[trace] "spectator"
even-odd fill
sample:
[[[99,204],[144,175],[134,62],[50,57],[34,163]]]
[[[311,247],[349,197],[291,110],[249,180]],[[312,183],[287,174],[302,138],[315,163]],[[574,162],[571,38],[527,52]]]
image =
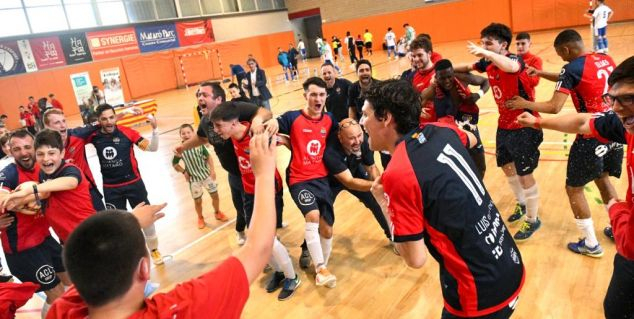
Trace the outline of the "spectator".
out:
[[[31,134],[35,135],[36,131],[35,127],[36,123],[35,118],[31,112],[27,110],[24,106],[20,106],[19,108],[20,116],[20,127],[22,128],[26,128]]]
[[[289,77],[288,72],[290,68],[290,65],[288,57],[288,53],[284,51],[280,48],[278,46],[278,57],[277,55],[278,62],[282,67],[284,73],[285,79],[285,81],[289,81]]]
[[[260,69],[257,62],[254,58],[250,58],[246,61],[250,71],[247,75],[247,90],[251,99],[252,103],[270,110],[271,108],[269,100],[273,97],[272,96],[267,86],[266,74],[265,74],[264,70]]]
[[[63,111],[63,107],[60,101],[56,99],[54,94],[52,93],[50,93],[49,96],[50,102],[53,107]]]

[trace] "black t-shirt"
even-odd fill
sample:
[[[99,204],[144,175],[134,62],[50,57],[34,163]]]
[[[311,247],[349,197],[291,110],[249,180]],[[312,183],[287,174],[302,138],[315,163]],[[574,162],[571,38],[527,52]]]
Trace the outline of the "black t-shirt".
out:
[[[354,106],[357,118],[355,119],[360,120],[362,113],[362,109],[365,99],[362,95],[360,85],[358,80],[350,85],[348,93],[348,106]],[[373,78],[372,79],[372,83],[376,83],[379,81]]]
[[[348,96],[349,88],[352,84],[349,80],[341,78],[337,78],[332,88],[327,88],[327,92],[328,96],[326,102],[326,111],[331,112],[337,122],[348,117]]]
[[[213,147],[222,167],[231,174],[240,175],[237,158],[231,140],[223,140],[213,129],[213,125],[207,116],[201,118],[197,133],[198,136],[207,138],[209,142]],[[239,120],[242,121],[251,121],[258,111],[258,106],[250,103],[238,102],[233,103],[238,109],[240,115]]]
[[[365,136],[364,141],[361,145],[361,156],[359,157],[354,154],[346,154],[339,140],[334,138],[331,143],[327,144],[324,157],[324,162],[329,173],[329,177],[331,185],[338,185],[341,183],[333,176],[350,169],[351,174],[355,178],[369,179],[369,175],[364,166],[371,166],[375,164],[374,159],[374,152],[369,147],[367,140],[367,136]]]

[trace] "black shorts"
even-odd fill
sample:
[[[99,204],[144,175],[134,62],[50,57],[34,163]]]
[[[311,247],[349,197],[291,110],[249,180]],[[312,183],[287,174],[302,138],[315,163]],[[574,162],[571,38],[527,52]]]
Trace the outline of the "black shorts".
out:
[[[15,254],[6,254],[6,260],[11,273],[22,282],[32,282],[40,285],[39,291],[44,291],[49,290],[57,286],[61,280],[55,274],[61,272],[66,272],[62,260],[62,246],[50,236],[39,245]]]
[[[149,204],[149,202],[147,198],[148,194],[142,179],[140,179],[133,183],[126,185],[115,187],[108,187],[104,186],[104,197],[107,209],[114,209],[127,210],[126,204],[128,201],[132,209],[142,202]]]
[[[518,175],[523,176],[531,174],[538,165],[540,155],[539,146],[543,140],[543,131],[530,128],[523,128],[515,130],[507,130],[498,128],[496,136],[496,154],[497,166],[500,167],[510,163],[514,163]]]
[[[250,228],[250,222],[253,214],[254,204],[254,194],[244,193],[244,200],[243,204],[245,216],[246,225]],[[283,211],[283,190],[275,193],[276,216],[281,216]],[[276,223],[277,226],[281,223]]]
[[[372,42],[365,42],[364,44],[367,49],[371,49],[372,47]]]
[[[573,187],[581,187],[598,178],[602,174],[606,172],[611,176],[619,178],[621,174],[623,157],[624,153],[622,145],[617,143],[610,143],[604,144],[595,139],[589,138],[577,137],[571,147],[567,166],[566,185]]]
[[[320,178],[294,184],[289,187],[292,198],[301,212],[304,216],[311,211],[318,210],[322,219],[327,222],[328,225],[333,226],[335,219],[333,205],[333,195],[327,178]]]

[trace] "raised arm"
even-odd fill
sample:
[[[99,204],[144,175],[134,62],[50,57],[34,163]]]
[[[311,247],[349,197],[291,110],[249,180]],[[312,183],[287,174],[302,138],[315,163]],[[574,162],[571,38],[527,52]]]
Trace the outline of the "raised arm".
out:
[[[504,103],[506,107],[512,109],[528,109],[539,112],[544,113],[556,114],[560,112],[568,96],[567,94],[557,91],[555,91],[553,95],[549,101],[539,102],[534,102],[528,101],[521,97],[516,96]]]
[[[518,123],[525,127],[540,128],[554,130],[566,133],[581,134],[587,135],[592,133],[590,125],[590,119],[592,118],[592,114],[584,113],[580,113],[568,114],[560,116],[547,118],[538,118],[524,111],[517,119]]]
[[[470,53],[476,56],[485,58],[495,65],[504,72],[509,73],[515,73],[521,70],[521,66],[519,62],[508,57],[485,49],[471,42],[468,42],[468,49]]]

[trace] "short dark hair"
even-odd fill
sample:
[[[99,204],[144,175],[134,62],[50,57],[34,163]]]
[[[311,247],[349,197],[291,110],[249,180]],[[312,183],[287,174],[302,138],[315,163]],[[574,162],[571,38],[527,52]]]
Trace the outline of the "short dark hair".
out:
[[[43,146],[49,146],[50,148],[54,148],[58,149],[63,152],[64,146],[61,134],[57,131],[49,129],[44,129],[37,133],[35,137],[35,141],[34,145],[35,149],[37,149]]]
[[[226,101],[226,96],[225,92],[220,83],[221,82],[215,82],[207,81],[200,84],[201,87],[206,86],[211,88],[214,97],[221,97],[222,102]]]
[[[506,48],[508,51],[508,46],[512,40],[512,33],[509,27],[503,24],[499,23],[492,23],[480,31],[481,38],[487,37],[491,37],[501,42],[506,42],[507,44]]]
[[[430,41],[432,40],[431,36],[428,34],[426,33],[422,33],[417,36],[426,38]]]
[[[304,91],[307,91],[310,86],[311,85],[315,85],[322,88],[326,89],[328,87],[327,86],[326,82],[322,79],[318,77],[310,77],[302,84]]]
[[[388,27],[388,31],[391,31],[393,29],[390,27]]]
[[[28,99],[34,99],[34,97],[33,96],[29,96]]]
[[[355,72],[359,72],[358,71],[361,65],[365,64],[369,66],[371,71],[372,69],[372,65],[370,61],[366,59],[361,59],[356,62],[356,67]]]
[[[410,50],[414,50],[421,49],[428,53],[432,52],[433,50],[432,42],[426,37],[422,35],[418,35],[410,44]]]
[[[182,124],[179,128],[179,133],[183,130],[181,129],[188,128],[192,130],[192,131],[194,130],[192,125],[187,123]]]
[[[123,295],[130,289],[135,271],[139,264],[140,259],[147,256],[145,240],[138,221],[132,214],[118,210],[106,210],[88,218],[75,228],[66,242],[64,248],[64,263],[72,281],[83,300],[90,306],[96,307],[105,305]]]
[[[52,93],[51,92],[48,96],[50,97],[48,98],[51,98],[55,95]]]
[[[323,68],[325,66],[330,66],[334,68],[334,64],[330,61],[327,61],[323,63],[320,67],[321,68]]]
[[[24,129],[19,129],[14,131],[9,134],[6,135],[8,135],[8,139],[9,141],[13,138],[24,138],[28,136],[34,139],[34,137],[28,130]]]
[[[210,119],[212,122],[217,121],[221,121],[226,122],[236,120],[240,118],[240,113],[236,107],[233,102],[224,102],[219,105],[212,111],[210,115]]]
[[[111,110],[116,114],[115,108],[112,106],[106,103],[99,105],[95,110],[95,115],[98,117],[100,117],[104,111]]]
[[[441,70],[445,70],[451,68],[453,68],[453,66],[450,60],[446,59],[442,59],[442,60],[437,61],[434,68],[436,72]]]
[[[230,83],[228,87],[229,89],[234,88],[240,89],[239,88],[239,86],[235,83],[231,82],[233,83]]]
[[[574,42],[578,42],[582,41],[582,38],[580,34],[575,30],[571,29],[568,29],[561,31],[556,37],[554,41],[554,47],[558,47],[562,45]]]
[[[10,133],[7,133],[0,135],[0,147],[1,147],[8,143],[11,137],[11,135]]]
[[[0,115],[0,119],[5,119],[9,117],[5,114],[1,114],[3,115]]]
[[[383,120],[388,112],[392,114],[397,126],[396,130],[400,134],[405,134],[412,130],[418,126],[421,109],[419,93],[415,91],[411,84],[407,81],[395,79],[391,79],[379,82],[373,82],[365,93],[365,98],[374,108],[375,117],[380,120]]]
[[[627,83],[630,84],[634,84],[634,56],[631,56],[617,66],[611,74],[608,79],[608,85],[612,86],[619,82]]]
[[[404,27],[406,27],[410,25],[408,23],[404,23],[403,26]]]
[[[515,40],[531,40],[530,34],[526,32],[521,32],[517,34]]]

